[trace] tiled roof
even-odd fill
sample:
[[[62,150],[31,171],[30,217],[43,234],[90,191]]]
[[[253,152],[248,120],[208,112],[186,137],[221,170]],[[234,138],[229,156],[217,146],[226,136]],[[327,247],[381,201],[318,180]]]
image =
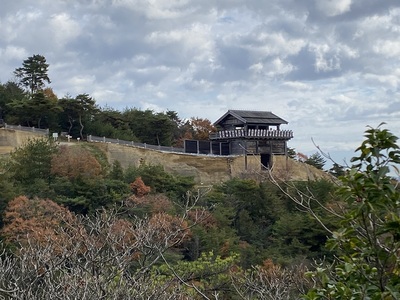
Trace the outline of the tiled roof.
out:
[[[288,122],[277,116],[271,112],[267,111],[259,111],[237,110],[228,110],[223,116],[214,123],[214,125],[218,125],[219,123],[223,122],[224,119],[230,115],[238,119],[244,123],[249,124],[266,124],[275,125],[284,124],[288,124]]]

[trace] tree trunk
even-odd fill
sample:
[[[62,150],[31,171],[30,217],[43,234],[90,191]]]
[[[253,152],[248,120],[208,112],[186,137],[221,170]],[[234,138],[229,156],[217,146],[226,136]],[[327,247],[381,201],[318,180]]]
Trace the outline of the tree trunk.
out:
[[[73,122],[72,117],[71,119],[69,116],[68,121],[70,125],[68,131],[69,136],[70,134],[73,126]]]
[[[157,132],[156,137],[158,146],[160,146],[160,142],[158,133]]]
[[[82,122],[82,117],[83,116],[79,115],[79,122],[81,127],[80,130],[80,136],[83,141],[83,132],[84,126]]]

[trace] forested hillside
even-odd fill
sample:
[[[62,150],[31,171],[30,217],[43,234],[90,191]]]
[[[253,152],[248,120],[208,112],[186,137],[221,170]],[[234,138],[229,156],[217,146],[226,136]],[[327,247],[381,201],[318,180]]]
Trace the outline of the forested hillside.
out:
[[[123,170],[117,162],[110,166],[97,148],[82,143],[71,146],[58,146],[46,139],[34,139],[2,160],[0,187],[3,245],[17,257],[30,247],[52,247],[53,259],[58,259],[57,251],[83,251],[78,249],[70,250],[71,244],[86,243],[88,238],[76,240],[90,234],[94,240],[105,238],[117,239],[120,246],[106,244],[96,256],[95,260],[108,260],[101,255],[111,255],[109,247],[117,247],[113,256],[125,251],[133,252],[128,265],[135,268],[135,272],[148,272],[154,276],[160,273],[160,281],[175,275],[168,270],[167,263],[184,272],[185,268],[190,268],[190,272],[201,272],[189,275],[184,281],[193,282],[197,280],[191,276],[199,276],[198,280],[207,282],[203,289],[221,289],[220,294],[231,295],[234,291],[228,274],[233,267],[243,270],[268,263],[290,267],[309,263],[311,259],[322,257],[326,252],[324,245],[326,234],[316,221],[297,209],[295,203],[276,186],[267,181],[260,182],[236,179],[225,182],[212,188],[194,188],[194,181],[189,178],[173,176],[165,172],[161,166],[147,165]],[[315,193],[324,204],[334,200],[332,183],[325,181],[293,184],[293,196],[296,189],[308,194]],[[201,271],[207,263],[215,264],[218,257],[222,266],[214,265],[210,270]],[[144,226],[146,230],[145,236],[138,236],[137,226]],[[68,231],[81,225],[84,232]],[[137,243],[149,243],[150,250]],[[218,282],[217,277],[223,276],[223,283]],[[81,245],[89,252],[88,245]]]
[[[365,138],[347,170],[339,166],[335,170],[340,182],[324,181],[282,181],[265,172],[256,180],[235,178],[209,187],[196,186],[192,178],[173,175],[166,172],[162,166],[147,163],[123,169],[117,161],[110,166],[102,151],[87,142],[63,147],[47,139],[35,139],[16,149],[8,156],[0,156],[0,211],[1,217],[0,296],[8,299],[297,299],[400,299],[400,196],[398,182],[391,177],[400,163],[400,152],[396,136],[381,127],[366,130]],[[17,84],[9,82],[1,86],[2,113],[7,122],[54,128],[83,138],[86,133],[123,136],[150,143],[177,144],[184,136],[209,133],[209,126],[194,126],[192,121],[182,124],[175,112],[159,113],[129,109],[123,112],[98,108],[92,98],[87,94],[59,99],[41,84],[50,81],[43,75]],[[16,70],[18,78],[24,78],[29,70],[29,59],[23,69]],[[321,158],[317,155],[306,159],[321,166]],[[43,62],[42,57],[31,57]]]
[[[353,158],[355,165],[341,178],[342,184],[336,185],[327,181],[293,182],[276,181],[266,178],[260,181],[233,179],[209,188],[196,187],[190,178],[174,176],[165,172],[161,166],[145,164],[124,170],[117,162],[110,166],[96,147],[83,143],[65,147],[56,145],[46,139],[32,140],[2,159],[0,170],[1,235],[4,252],[1,262],[0,293],[6,297],[28,295],[30,299],[42,299],[58,295],[64,299],[92,299],[93,295],[97,297],[135,299],[159,298],[208,299],[298,299],[302,293],[306,299],[325,299],[324,295],[333,294],[335,299],[345,299],[354,293],[361,295],[385,295],[385,299],[397,299],[400,243],[399,189],[396,182],[387,175],[400,161],[397,139],[388,130],[369,129],[366,140],[359,149],[360,156]]]

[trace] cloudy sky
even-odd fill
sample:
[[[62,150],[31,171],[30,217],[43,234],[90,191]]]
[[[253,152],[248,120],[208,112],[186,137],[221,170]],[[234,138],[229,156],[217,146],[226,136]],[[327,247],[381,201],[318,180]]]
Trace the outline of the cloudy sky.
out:
[[[13,79],[13,72],[28,57],[34,54],[44,55],[50,65],[49,69],[50,85],[59,97],[87,93],[94,97],[100,106],[106,105],[120,110],[129,107],[159,111],[174,110],[181,118],[200,117],[215,121],[229,109],[265,110],[271,111],[289,122],[283,129],[293,129],[295,138],[288,145],[308,155],[317,151],[311,139],[339,162],[349,157],[362,140],[362,136],[367,125],[375,127],[383,121],[389,129],[400,137],[400,0],[390,0],[156,0],[2,0],[0,12],[0,83]]]

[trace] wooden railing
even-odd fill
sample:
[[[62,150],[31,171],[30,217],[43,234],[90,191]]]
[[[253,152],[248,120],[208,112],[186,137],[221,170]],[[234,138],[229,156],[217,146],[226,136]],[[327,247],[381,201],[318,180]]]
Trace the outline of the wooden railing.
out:
[[[243,129],[239,129],[237,130],[225,130],[219,131],[210,135],[210,139],[220,139],[243,138],[258,138],[281,139],[288,140],[293,138],[293,132],[290,130],[277,130],[255,129],[248,129],[247,131]]]

